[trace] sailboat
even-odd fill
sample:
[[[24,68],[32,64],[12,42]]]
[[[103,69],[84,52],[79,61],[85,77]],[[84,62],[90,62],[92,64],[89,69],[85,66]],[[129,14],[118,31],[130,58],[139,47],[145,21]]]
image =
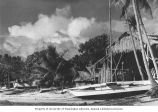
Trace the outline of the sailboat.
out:
[[[103,99],[104,98],[108,99],[111,98],[116,98],[129,96],[137,94],[141,94],[146,92],[151,89],[151,85],[149,80],[137,81],[126,81],[125,82],[124,77],[122,81],[113,82],[113,72],[114,74],[112,67],[113,69],[112,62],[113,62],[112,51],[111,46],[112,48],[112,37],[111,20],[111,0],[109,0],[109,17],[110,35],[110,45],[108,50],[106,51],[111,55],[102,58],[102,59],[99,60],[90,67],[87,67],[87,68],[94,78],[96,77],[95,68],[96,70],[96,65],[101,62],[103,63],[103,66],[101,70],[100,71],[100,75],[98,76],[99,84],[95,84],[84,86],[77,87],[73,88],[70,88],[68,91],[76,97],[85,98]],[[123,70],[123,62],[122,64],[122,72]],[[107,63],[105,63],[105,60],[108,60]],[[115,71],[117,68],[116,66],[116,68]],[[157,79],[156,81],[158,82]]]
[[[123,82],[111,83],[96,84],[94,85],[84,86],[76,88],[73,88],[69,89],[69,93],[73,94],[75,97],[97,99],[104,98],[108,99],[113,98],[119,98],[123,97],[130,96],[137,94],[141,94],[147,92],[150,88],[151,90],[151,86],[150,81],[146,80],[148,81],[128,81],[123,83],[123,86],[122,83]]]

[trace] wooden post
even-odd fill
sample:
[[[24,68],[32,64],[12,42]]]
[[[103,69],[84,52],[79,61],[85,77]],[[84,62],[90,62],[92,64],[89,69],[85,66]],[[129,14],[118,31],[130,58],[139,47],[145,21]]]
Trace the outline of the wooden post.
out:
[[[110,74],[111,78],[110,76],[111,83],[113,81],[112,78],[113,77],[112,74],[112,63],[113,65],[112,60],[112,48],[111,50],[112,42],[112,34],[111,21],[111,0],[109,0],[109,21],[110,35]]]
[[[10,90],[10,78],[9,73],[7,73],[8,79],[7,83],[8,81],[8,87]]]
[[[122,62],[122,81],[124,81],[124,79],[123,68],[124,62]]]
[[[103,75],[103,83],[105,83],[105,76],[106,74],[105,63],[103,65],[103,72],[104,70]]]

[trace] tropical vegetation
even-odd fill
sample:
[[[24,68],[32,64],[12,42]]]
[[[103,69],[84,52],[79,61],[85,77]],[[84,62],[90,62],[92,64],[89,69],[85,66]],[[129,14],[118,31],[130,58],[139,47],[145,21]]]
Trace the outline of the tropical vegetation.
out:
[[[86,42],[80,45],[78,51],[80,53],[69,60],[65,60],[61,54],[59,54],[54,46],[50,45],[45,49],[40,51],[37,51],[30,55],[24,60],[18,56],[11,56],[7,54],[3,55],[0,55],[0,84],[10,86],[7,81],[18,80],[22,80],[30,84],[36,81],[37,85],[41,87],[49,87],[57,85],[61,85],[59,83],[63,82],[68,84],[74,80],[74,77],[72,73],[76,74],[76,71],[85,71],[87,66],[91,66],[100,59],[105,57],[109,55],[109,51],[107,50],[112,44],[111,36],[112,35],[104,34],[90,39]],[[113,67],[117,67],[117,69],[122,69],[124,63],[126,65],[124,69],[129,69],[134,72],[129,72],[137,75],[132,77],[144,80],[148,77],[152,85],[152,89],[147,93],[153,97],[158,97],[158,85],[151,73],[149,64],[150,66],[151,62],[158,76],[158,70],[157,65],[155,59],[145,27],[143,23],[141,12],[143,8],[151,17],[152,15],[152,11],[149,4],[149,1],[152,2],[152,0],[114,0],[113,4],[117,6],[121,7],[122,12],[121,16],[126,22],[128,27],[129,33],[125,33],[128,35],[121,35],[118,41],[125,37],[129,36],[132,43],[132,51],[128,52],[121,52],[113,54],[113,58],[112,61],[114,61],[111,66]],[[140,49],[137,49],[136,40],[139,40],[139,45]],[[123,57],[121,59],[122,64],[115,64],[120,62],[119,56]],[[100,64],[99,66],[101,67],[104,65]],[[71,80],[67,80],[69,76]],[[117,44],[114,41],[113,45]],[[145,37],[146,42],[143,41]],[[70,75],[63,75],[66,74],[72,74]],[[111,3],[111,0],[108,1]],[[110,51],[113,52],[115,51]],[[143,74],[148,74],[146,75]]]

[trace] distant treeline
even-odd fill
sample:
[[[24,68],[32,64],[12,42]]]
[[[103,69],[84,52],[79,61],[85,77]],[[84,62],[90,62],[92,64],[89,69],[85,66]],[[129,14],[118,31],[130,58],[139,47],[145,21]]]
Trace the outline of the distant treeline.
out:
[[[44,86],[49,87],[53,85],[53,80],[57,66],[61,61],[65,60],[58,52],[57,54],[56,48],[53,46],[49,45],[47,49],[41,51],[35,52],[27,57],[25,61],[22,60],[21,57],[17,56],[11,56],[7,54],[3,55],[0,55],[0,81],[1,85],[7,84],[8,76],[11,81],[18,80],[19,80],[32,84],[32,82],[36,81],[40,83],[40,85]],[[105,34],[101,35],[91,39],[84,43],[80,45],[78,50],[80,55],[76,55],[67,62],[70,62],[74,66],[76,70],[81,70],[79,71],[85,70],[87,65],[88,66],[94,64],[95,62],[103,57],[109,54],[106,54],[106,50],[109,44],[108,37],[108,35]],[[133,53],[132,51],[130,52],[124,53],[120,53],[114,54],[114,58],[115,62],[113,66],[115,68],[121,54],[122,54],[122,58],[120,63],[124,63],[124,67],[125,69],[129,69],[131,70],[133,74],[135,74],[138,79],[140,79],[139,73],[138,70]],[[138,56],[143,70],[144,68],[142,62],[141,52],[137,51]],[[120,64],[119,63],[118,69],[121,69],[122,65]]]

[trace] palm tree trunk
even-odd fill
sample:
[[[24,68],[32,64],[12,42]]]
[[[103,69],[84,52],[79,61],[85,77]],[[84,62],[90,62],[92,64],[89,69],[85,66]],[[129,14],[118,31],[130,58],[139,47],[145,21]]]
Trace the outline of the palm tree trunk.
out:
[[[152,87],[154,87],[156,82],[153,78],[150,72],[149,67],[147,63],[147,61],[145,55],[145,51],[143,45],[143,38],[142,38],[140,26],[139,21],[137,9],[137,6],[135,0],[132,0],[132,3],[135,17],[137,24],[137,28],[139,37],[141,50],[144,63],[145,68],[150,81],[152,85]]]
[[[141,79],[144,80],[145,80],[142,72],[140,64],[138,58],[136,51],[136,48],[133,34],[132,33],[130,26],[129,25],[129,30],[131,37],[133,48],[134,54],[136,61],[139,72],[141,76]]]
[[[157,83],[156,82],[152,76],[150,72],[149,67],[147,63],[146,57],[145,56],[145,52],[143,46],[143,38],[142,38],[140,26],[139,21],[137,9],[138,9],[136,3],[136,1],[134,0],[132,0],[132,3],[135,17],[137,24],[137,28],[140,41],[140,45],[143,59],[145,68],[150,81],[153,88],[154,88]]]
[[[147,34],[145,27],[143,23],[142,18],[140,14],[140,11],[138,9],[138,13],[140,20],[140,24],[142,27],[143,31],[145,35],[145,38],[147,42],[147,46],[151,55],[151,56],[154,66],[156,73],[157,76],[158,74],[158,68],[153,54],[152,48],[151,48],[149,40]],[[158,84],[154,85],[157,86],[158,86]],[[155,80],[155,82],[156,82],[156,81]]]
[[[10,78],[9,73],[7,73],[8,79],[8,87],[10,90]]]
[[[128,27],[131,38],[132,42],[133,47],[132,45],[134,53],[134,54],[136,61],[137,66],[140,74],[141,75],[141,79],[144,80],[145,80],[142,72],[140,64],[138,58],[136,51],[135,40],[133,35],[131,29],[129,22],[128,23]],[[125,17],[127,20],[127,11],[125,11]]]

